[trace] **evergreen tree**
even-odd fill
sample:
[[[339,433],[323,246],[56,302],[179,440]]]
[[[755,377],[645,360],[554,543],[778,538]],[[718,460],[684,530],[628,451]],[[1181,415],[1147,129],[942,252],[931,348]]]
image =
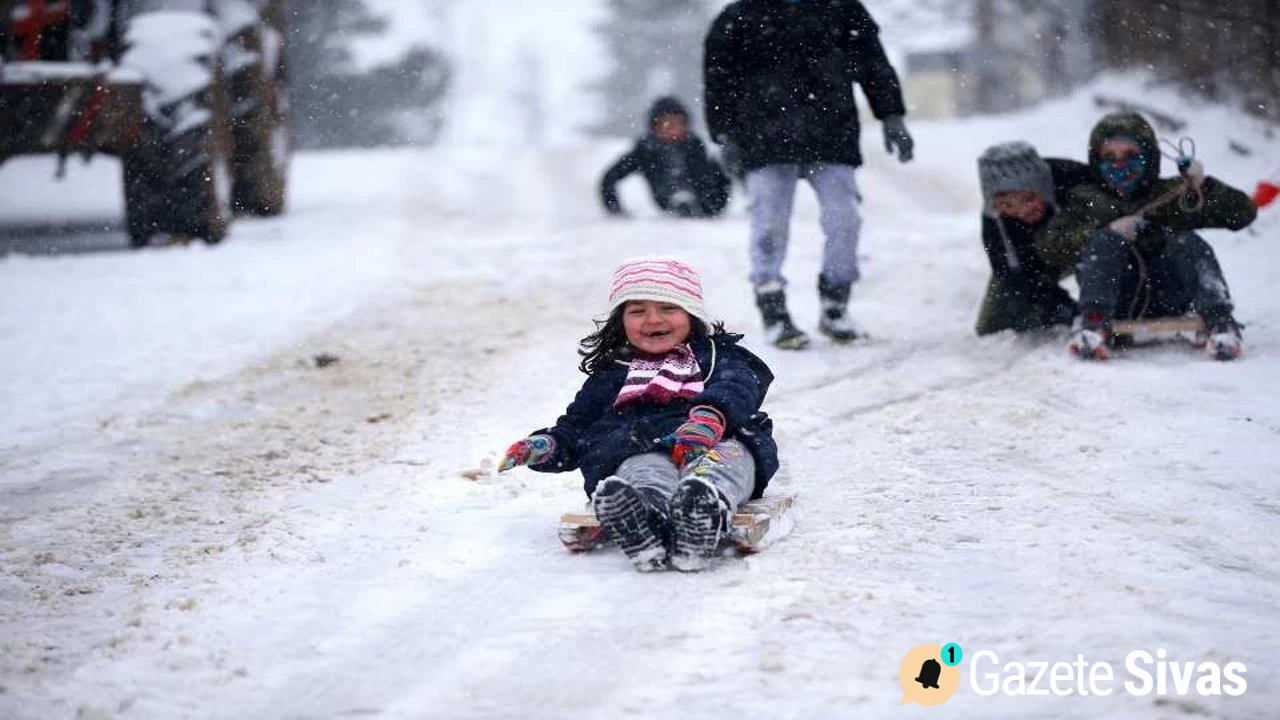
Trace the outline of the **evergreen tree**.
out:
[[[602,98],[603,118],[593,130],[598,134],[632,136],[644,131],[649,105],[658,95],[675,95],[690,108],[692,128],[701,128],[702,64],[703,39],[711,21],[711,11],[706,0],[607,0],[609,19],[596,28],[606,44],[612,65],[609,74],[591,86]]]

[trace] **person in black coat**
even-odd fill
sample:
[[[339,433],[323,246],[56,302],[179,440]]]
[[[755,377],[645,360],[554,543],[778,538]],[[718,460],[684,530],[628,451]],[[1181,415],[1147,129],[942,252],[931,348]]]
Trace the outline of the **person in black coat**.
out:
[[[714,21],[705,39],[704,74],[704,107],[712,140],[734,147],[744,169],[751,211],[751,279],[769,340],[779,347],[797,349],[808,345],[808,336],[795,327],[786,308],[784,265],[796,178],[807,179],[818,195],[826,243],[818,287],[822,309],[819,330],[840,343],[856,339],[861,333],[845,313],[852,283],[859,278],[857,247],[860,225],[854,169],[861,164],[859,121],[854,86],[860,85],[875,117],[883,122],[886,149],[905,163],[912,158],[913,142],[903,123],[905,110],[899,81],[880,44],[878,26],[861,3],[854,0],[739,0],[728,5]]]
[[[1073,187],[1091,181],[1090,169],[1086,164],[1068,159],[1042,158],[1032,146],[1024,142],[1010,142],[989,147],[978,159],[978,170],[984,205],[982,219],[982,242],[993,272],[974,328],[979,336],[1010,329],[1019,332],[1044,329],[1056,325],[1071,325],[1077,311],[1076,303],[1059,282],[1073,270],[1070,265],[1056,266],[1036,251],[1036,240],[1044,236],[1050,222],[1065,204]]]
[[[556,424],[537,431],[509,447],[498,469],[502,472],[522,464],[541,472],[582,471],[596,517],[640,571],[661,570],[668,561],[681,571],[705,569],[738,506],[760,496],[779,466],[771,419],[760,409],[774,376],[762,360],[740,345],[741,336],[725,332],[720,324],[712,322],[704,304],[700,276],[690,266],[672,259],[660,258],[626,262],[614,272],[608,319],[580,343],[581,370],[589,376]]]
[[[704,142],[689,130],[689,117],[686,109],[675,97],[663,97],[655,101],[649,110],[649,132],[637,141],[634,147],[607,170],[600,184],[601,200],[607,212],[614,215],[626,215],[619,201],[616,186],[621,180],[638,171],[642,173],[649,186],[654,201],[662,210],[679,217],[715,217],[723,211],[729,198],[730,181],[717,162],[709,157]]]

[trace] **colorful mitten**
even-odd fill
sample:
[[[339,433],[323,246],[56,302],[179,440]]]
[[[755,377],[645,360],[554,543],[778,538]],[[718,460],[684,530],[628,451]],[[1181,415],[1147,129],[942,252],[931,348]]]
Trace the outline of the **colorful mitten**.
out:
[[[498,465],[497,472],[503,472],[522,465],[535,465],[544,460],[554,452],[556,445],[555,440],[552,436],[540,434],[534,434],[513,444],[506,450],[503,460]]]
[[[671,454],[672,460],[681,467],[703,455],[713,447],[722,438],[725,422],[723,415],[713,407],[706,405],[699,405],[691,409],[687,420],[671,435],[664,439],[672,447]]]

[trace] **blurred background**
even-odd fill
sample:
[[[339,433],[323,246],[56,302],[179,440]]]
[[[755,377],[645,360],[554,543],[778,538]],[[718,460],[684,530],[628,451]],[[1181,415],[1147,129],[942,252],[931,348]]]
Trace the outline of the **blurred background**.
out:
[[[702,37],[725,0],[562,0],[551,10],[544,5],[506,0],[467,2],[460,0],[318,0],[314,9],[295,10],[297,126],[300,147],[371,143],[431,143],[439,140],[542,143],[562,141],[581,132],[622,137],[640,132],[650,100],[659,94],[674,93],[696,108],[700,101]],[[903,80],[911,115],[921,119],[1013,111],[1066,94],[1107,69],[1148,73],[1153,82],[1234,104],[1251,114],[1277,121],[1280,92],[1280,1],[1242,0],[1226,3],[1201,0],[869,0],[865,3],[881,26],[886,47]],[[373,126],[351,121],[357,113],[374,113],[386,120]]]

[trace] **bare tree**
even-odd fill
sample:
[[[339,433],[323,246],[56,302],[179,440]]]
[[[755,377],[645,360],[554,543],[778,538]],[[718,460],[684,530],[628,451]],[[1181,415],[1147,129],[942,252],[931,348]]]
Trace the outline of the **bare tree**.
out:
[[[1100,33],[1108,66],[1119,68],[1139,66],[1150,69],[1158,81],[1174,83],[1187,90],[1217,100],[1238,99],[1248,112],[1280,122],[1280,0],[1159,0],[1096,0],[1102,22]]]

